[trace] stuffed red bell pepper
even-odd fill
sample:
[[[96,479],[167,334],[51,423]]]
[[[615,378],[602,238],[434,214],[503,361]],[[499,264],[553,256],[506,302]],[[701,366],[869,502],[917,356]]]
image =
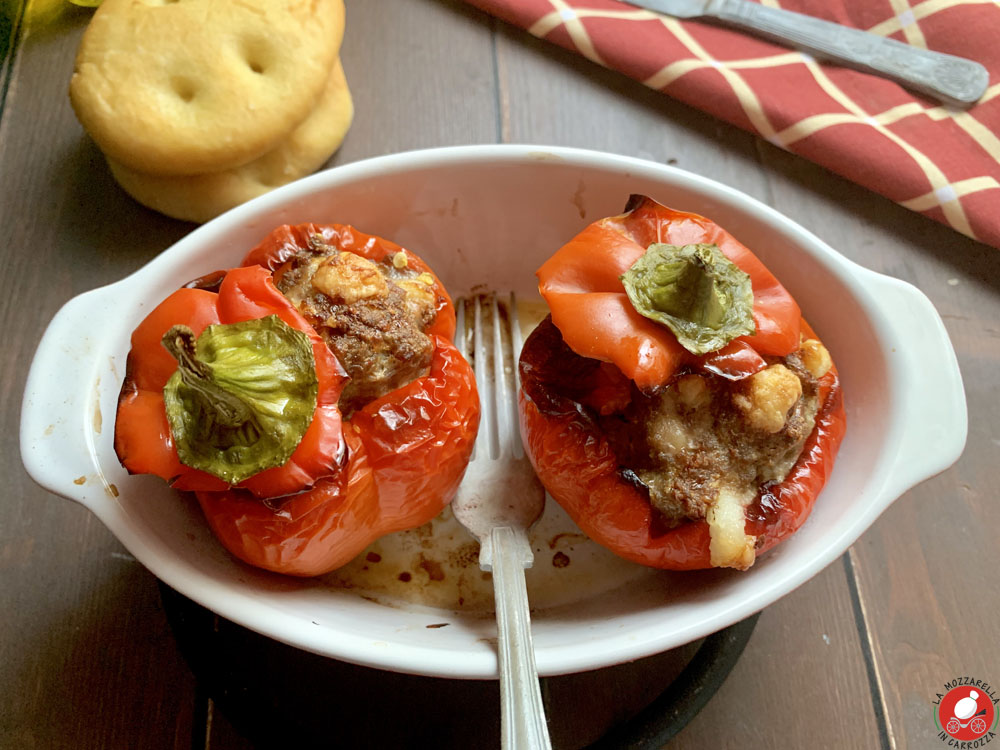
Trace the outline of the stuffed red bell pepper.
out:
[[[801,527],[829,474],[845,428],[841,388],[828,352],[803,319],[796,302],[756,257],[725,230],[702,216],[669,209],[644,196],[632,196],[623,214],[594,222],[554,254],[538,271],[539,287],[551,313],[526,341],[521,357],[521,428],[526,449],[545,487],[589,537],[621,556],[645,565],[666,569],[748,568],[758,555]]]
[[[439,513],[457,488],[471,452],[480,414],[472,369],[451,342],[455,324],[454,307],[439,280],[419,258],[395,244],[345,226],[312,224],[278,228],[247,256],[243,267],[209,275],[170,295],[134,331],[116,421],[115,448],[129,472],[158,474],[178,489],[193,490],[215,535],[234,555],[253,565],[292,575],[318,575],[342,566],[378,536],[425,523]]]

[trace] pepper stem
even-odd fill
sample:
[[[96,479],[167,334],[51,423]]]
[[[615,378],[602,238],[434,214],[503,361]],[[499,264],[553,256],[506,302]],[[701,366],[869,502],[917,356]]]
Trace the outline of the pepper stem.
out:
[[[260,472],[285,464],[299,445],[313,418],[318,398],[318,379],[310,337],[287,324],[274,314],[263,318],[208,326],[196,337],[188,326],[174,325],[160,340],[179,365],[163,388],[164,405],[179,459],[186,466],[205,471],[233,485]]]
[[[252,411],[240,398],[218,385],[212,377],[210,368],[198,359],[195,346],[196,338],[192,329],[184,325],[175,325],[166,332],[161,340],[162,344],[178,362],[178,371],[184,383],[198,395],[206,411],[214,417],[214,423],[221,427],[235,428],[245,424],[253,419]]]

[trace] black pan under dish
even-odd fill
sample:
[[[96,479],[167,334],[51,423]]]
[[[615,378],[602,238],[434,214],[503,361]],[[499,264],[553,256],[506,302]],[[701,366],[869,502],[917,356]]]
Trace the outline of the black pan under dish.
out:
[[[161,583],[161,597],[179,648],[197,678],[200,692],[256,748],[312,747],[422,749],[491,748],[500,747],[499,690],[497,681],[455,680],[400,674],[359,666],[319,656],[280,643],[221,618]],[[542,691],[554,750],[659,750],[705,706],[732,670],[752,634],[758,614],[697,642],[634,662],[590,672],[542,679]],[[208,719],[202,700],[202,728]]]

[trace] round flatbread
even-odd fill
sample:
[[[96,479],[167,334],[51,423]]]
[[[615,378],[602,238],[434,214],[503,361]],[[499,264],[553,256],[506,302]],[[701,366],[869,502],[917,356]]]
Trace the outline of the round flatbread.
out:
[[[311,173],[324,164],[341,144],[353,118],[353,104],[341,63],[337,60],[329,76],[326,88],[315,109],[303,123],[278,147],[254,161],[234,169],[200,175],[171,177],[144,174],[121,164],[109,157],[108,162],[114,177],[127,192],[143,205],[175,218],[201,223],[265,192]]]
[[[273,149],[312,112],[339,51],[344,29],[344,0],[103,0],[81,40],[69,94],[78,118],[106,155],[136,170],[163,175],[199,174],[243,165]]]

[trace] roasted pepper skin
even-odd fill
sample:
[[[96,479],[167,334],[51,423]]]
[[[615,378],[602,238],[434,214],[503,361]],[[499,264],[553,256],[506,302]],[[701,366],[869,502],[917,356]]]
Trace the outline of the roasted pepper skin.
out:
[[[329,348],[273,284],[272,272],[318,234],[328,243],[375,260],[403,251],[416,271],[432,273],[420,259],[399,246],[346,227],[311,225],[278,228],[248,255],[243,267],[225,273],[217,294],[203,289],[181,289],[156,308],[135,332],[116,424],[116,448],[129,471],[157,473],[181,489],[193,489],[208,523],[221,543],[237,558],[263,569],[296,576],[319,576],[346,563],[379,536],[430,521],[449,502],[465,472],[479,424],[479,401],[471,368],[450,340],[456,326],[453,304],[435,275],[438,315],[428,330],[434,349],[428,374],[368,404],[344,422],[335,404],[347,377]],[[230,321],[236,310],[253,311],[241,320],[271,315],[270,306],[288,305],[281,318],[318,340],[321,351],[314,346],[323,402],[324,384],[319,358],[334,368],[326,384],[336,424],[337,449],[319,457],[324,469],[306,477],[299,471],[295,477],[309,480],[289,491],[273,484],[255,488],[249,484],[270,471],[286,470],[288,464],[259,474],[232,488],[210,475],[189,477],[190,470],[177,461],[162,405],[162,387],[177,366],[158,342],[164,331],[176,323],[186,323],[197,333],[210,323]],[[232,279],[254,282],[241,306],[223,297]]]
[[[752,253],[718,225],[699,215],[671,210],[643,196],[632,196],[623,214],[594,222],[552,256],[538,271],[539,288],[552,314],[526,341],[519,365],[522,387],[519,394],[520,427],[526,451],[549,494],[560,503],[585,534],[618,555],[641,564],[662,569],[689,570],[711,567],[709,526],[704,520],[687,521],[671,529],[659,518],[644,493],[628,480],[596,418],[604,403],[627,404],[632,384],[644,393],[655,393],[683,370],[704,371],[736,381],[766,367],[765,356],[784,356],[798,349],[802,335],[816,338],[803,319],[795,300]],[[683,349],[669,330],[639,315],[629,304],[619,277],[654,241],[672,244],[717,244],[724,254],[752,277],[756,334],[737,338],[721,350],[698,357]],[[835,368],[820,379],[820,407],[814,428],[796,464],[781,484],[765,488],[746,510],[745,532],[757,536],[758,555],[796,531],[806,519],[828,477],[845,430],[843,397]]]
[[[435,349],[430,373],[356,411],[344,429],[347,446],[345,463],[337,475],[319,480],[311,490],[273,502],[261,502],[243,490],[195,493],[213,532],[231,553],[252,565],[287,574],[312,577],[335,569],[351,560],[372,541],[388,533],[421,525],[435,517],[450,501],[458,487],[470,457],[479,420],[478,399],[473,372],[456,348],[445,338],[434,335]]]

